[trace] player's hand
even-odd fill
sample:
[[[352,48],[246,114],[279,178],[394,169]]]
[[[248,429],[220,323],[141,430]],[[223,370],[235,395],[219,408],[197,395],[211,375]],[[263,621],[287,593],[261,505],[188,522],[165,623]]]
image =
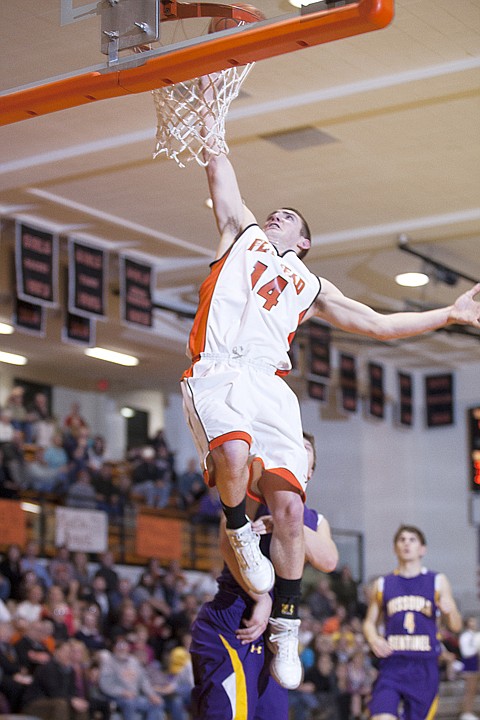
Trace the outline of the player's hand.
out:
[[[385,638],[378,636],[375,640],[370,643],[371,649],[377,658],[385,658],[390,656],[393,652],[393,650],[390,646]]]
[[[475,296],[480,294],[480,283],[477,284],[457,298],[450,314],[450,321],[460,324],[467,324],[475,327],[480,328],[480,302],[474,300]]]
[[[243,626],[236,631],[236,636],[242,645],[248,644],[258,639],[266,630],[270,616],[272,607],[272,600],[269,594],[260,595],[253,608],[250,618],[243,621]]]
[[[251,523],[252,530],[256,533],[260,535],[268,534],[273,532],[273,519],[271,515],[265,515],[258,518]]]

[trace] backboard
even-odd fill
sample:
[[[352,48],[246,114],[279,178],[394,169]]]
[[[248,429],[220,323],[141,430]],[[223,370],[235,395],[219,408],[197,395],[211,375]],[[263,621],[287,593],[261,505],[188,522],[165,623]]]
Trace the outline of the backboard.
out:
[[[266,17],[261,20],[249,17],[249,6],[238,4],[233,9],[218,2],[181,3],[174,0],[102,0],[95,2],[80,0],[45,0],[40,4],[34,0],[13,0],[0,6],[0,35],[3,56],[0,91],[0,121],[2,125],[103,99],[142,92],[229,67],[297,51],[308,47],[383,28],[393,19],[393,0],[320,0],[309,6],[295,7],[286,0],[259,0],[255,7]],[[233,17],[246,22],[238,26],[208,33],[211,17]],[[142,46],[145,52],[134,53],[133,46]]]

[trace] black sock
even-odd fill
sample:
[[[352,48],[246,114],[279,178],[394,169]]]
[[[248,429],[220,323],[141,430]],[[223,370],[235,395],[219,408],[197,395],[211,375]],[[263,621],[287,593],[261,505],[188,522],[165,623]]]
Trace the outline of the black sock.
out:
[[[276,617],[290,619],[297,619],[299,606],[301,597],[301,578],[293,580],[280,577],[276,574],[275,581],[275,596],[272,611],[272,617]]]
[[[226,527],[229,529],[238,529],[244,526],[247,522],[246,513],[246,496],[237,506],[233,507],[226,506],[222,501],[223,510],[226,518]]]

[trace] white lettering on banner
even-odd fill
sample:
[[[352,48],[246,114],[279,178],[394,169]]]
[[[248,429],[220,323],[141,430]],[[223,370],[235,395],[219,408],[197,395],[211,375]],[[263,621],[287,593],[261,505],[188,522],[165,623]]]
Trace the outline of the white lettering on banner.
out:
[[[105,552],[108,547],[108,521],[106,512],[94,510],[85,510],[57,507],[56,512],[55,546],[65,546],[71,551],[96,552]]]

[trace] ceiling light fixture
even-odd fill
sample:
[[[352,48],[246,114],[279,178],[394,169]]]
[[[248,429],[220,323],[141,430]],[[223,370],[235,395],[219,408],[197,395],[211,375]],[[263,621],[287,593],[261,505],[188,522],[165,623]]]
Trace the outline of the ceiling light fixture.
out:
[[[397,284],[406,287],[420,287],[425,285],[429,283],[429,276],[422,272],[405,272],[407,273],[402,273],[395,276],[395,280]]]
[[[87,356],[113,363],[131,367],[138,365],[139,361],[136,357],[126,354],[98,347],[88,348],[84,351]]]
[[[26,357],[21,355],[16,354],[3,351],[0,351],[0,362],[16,365],[26,365],[28,361]]]
[[[0,334],[7,335],[13,334],[15,328],[11,325],[3,322],[0,322]]]
[[[130,407],[125,407],[120,408],[120,413],[123,417],[127,418],[131,418],[135,416],[136,413],[134,409]]]

